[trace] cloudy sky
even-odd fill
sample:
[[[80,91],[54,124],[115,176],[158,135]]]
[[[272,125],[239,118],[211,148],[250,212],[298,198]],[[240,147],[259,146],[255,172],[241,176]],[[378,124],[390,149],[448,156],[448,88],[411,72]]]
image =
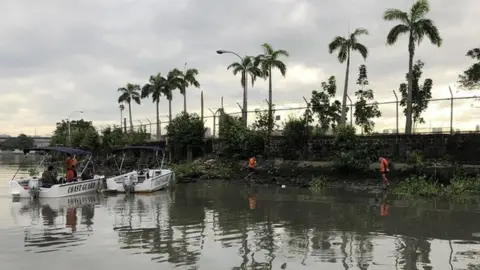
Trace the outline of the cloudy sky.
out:
[[[76,1],[54,0],[3,0],[0,12],[0,133],[15,135],[21,132],[29,134],[50,134],[56,122],[67,117],[74,111],[83,110],[84,114],[74,113],[71,117],[92,120],[97,126],[118,123],[120,118],[117,89],[128,82],[144,84],[150,75],[159,72],[166,74],[171,68],[196,67],[200,72],[199,80],[205,97],[205,116],[210,114],[207,108],[214,109],[220,107],[220,97],[224,96],[224,105],[229,112],[238,111],[237,102],[241,102],[242,92],[238,78],[225,69],[227,65],[237,60],[234,55],[216,55],[216,49],[232,50],[242,55],[253,55],[261,52],[261,44],[267,42],[276,48],[288,50],[292,56],[285,60],[288,66],[287,78],[274,75],[274,103],[279,107],[302,107],[302,96],[308,97],[330,74],[337,77],[340,93],[343,88],[345,67],[328,53],[327,46],[335,35],[348,35],[349,28],[366,27],[371,33],[359,40],[371,50],[367,62],[370,82],[378,101],[394,101],[393,91],[404,79],[408,61],[406,37],[402,37],[396,46],[385,46],[386,35],[393,24],[382,20],[382,14],[386,8],[406,9],[414,1],[350,0],[331,1],[321,0],[137,0],[94,0]],[[431,17],[436,23],[445,42],[440,49],[424,41],[417,51],[416,58],[425,61],[424,75],[434,80],[433,97],[449,97],[448,85],[452,86],[455,95],[469,96],[475,93],[457,91],[455,85],[459,73],[472,63],[464,56],[467,50],[480,45],[478,39],[480,2],[476,0],[451,1],[447,0],[431,0]],[[454,123],[457,128],[475,128],[480,109],[473,100],[455,101]],[[449,101],[432,103],[425,115],[427,122],[424,127],[449,126]],[[266,107],[262,100],[268,97],[267,82],[259,81],[249,92],[249,108]],[[151,100],[144,100],[142,105],[132,105],[133,118],[145,123],[155,118],[155,108]],[[395,127],[395,105],[381,105],[384,118],[377,120],[378,130]],[[190,89],[187,96],[189,111],[200,111],[200,89]],[[355,53],[352,60],[350,89],[353,98],[358,67],[365,62]],[[174,114],[181,111],[183,102],[181,96],[176,94],[173,103]],[[162,101],[161,116],[168,113],[167,102]],[[301,110],[293,110],[281,116],[301,114]],[[400,117],[400,126],[404,128],[404,118]]]

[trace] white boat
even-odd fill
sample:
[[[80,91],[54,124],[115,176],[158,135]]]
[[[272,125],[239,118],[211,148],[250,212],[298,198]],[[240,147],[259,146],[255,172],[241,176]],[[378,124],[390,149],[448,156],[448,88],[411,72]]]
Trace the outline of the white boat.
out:
[[[86,164],[85,164],[78,180],[74,182],[65,183],[63,177],[58,177],[59,184],[52,185],[51,187],[42,187],[42,181],[37,176],[33,176],[29,179],[15,179],[15,177],[18,172],[19,168],[11,181],[9,181],[9,193],[14,197],[27,198],[31,197],[38,198],[55,198],[80,195],[97,192],[97,190],[101,189],[104,178],[104,176],[96,175],[91,176],[84,174],[87,168],[91,163],[91,153],[89,152],[73,148],[63,147],[38,147],[36,148],[24,149],[24,154],[26,155],[33,151],[37,152],[45,155],[35,170],[42,168],[45,160],[50,157],[50,152],[67,153],[71,155],[82,155],[87,156]]]
[[[120,174],[106,179],[106,185],[107,191],[123,193],[128,192],[135,192],[139,193],[144,192],[153,192],[164,189],[170,185],[171,183],[175,181],[175,175],[173,171],[168,169],[164,169],[163,166],[165,154],[161,148],[153,146],[130,146],[114,150],[113,153],[123,152],[121,163],[118,169]],[[122,168],[125,157],[128,150],[136,150],[153,151],[156,158],[161,151],[162,155],[162,160],[160,165],[157,164],[157,168],[150,168],[146,165],[145,168],[121,174],[122,172]]]

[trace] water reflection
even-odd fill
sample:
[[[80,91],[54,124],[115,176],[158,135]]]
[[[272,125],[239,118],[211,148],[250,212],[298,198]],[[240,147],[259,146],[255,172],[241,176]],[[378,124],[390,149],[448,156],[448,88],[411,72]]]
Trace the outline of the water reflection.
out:
[[[91,235],[94,215],[94,205],[100,203],[100,197],[97,195],[87,195],[78,197],[55,199],[41,199],[36,201],[26,200],[12,200],[11,213],[15,223],[23,227],[25,236],[24,240],[26,251],[37,253],[51,252],[63,249],[69,250],[69,248],[82,245],[88,236]],[[76,219],[80,216],[80,222]]]
[[[327,190],[317,194],[303,189],[283,189],[235,186],[227,183],[213,183],[208,185],[179,185],[172,191],[158,192],[149,196],[139,195],[130,196],[119,195],[87,202],[77,199],[58,205],[58,201],[12,205],[12,211],[17,214],[18,223],[32,232],[25,239],[27,251],[40,252],[67,250],[76,245],[77,249],[94,250],[105,257],[113,256],[122,264],[143,262],[144,269],[155,269],[159,267],[186,269],[409,269],[467,269],[480,261],[480,240],[475,237],[480,223],[479,205],[457,205],[438,200],[405,201],[384,193],[379,194],[355,193],[336,190]],[[88,241],[89,245],[83,245],[92,231],[97,233],[98,242]],[[107,249],[116,252],[108,255]]]

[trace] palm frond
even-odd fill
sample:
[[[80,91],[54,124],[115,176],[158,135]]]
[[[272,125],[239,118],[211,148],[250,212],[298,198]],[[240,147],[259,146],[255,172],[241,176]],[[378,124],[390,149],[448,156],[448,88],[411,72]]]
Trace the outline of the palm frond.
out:
[[[369,33],[367,29],[361,28],[357,28],[351,35],[355,37],[357,37],[361,35],[369,35]]]
[[[347,43],[346,37],[336,36],[329,45],[329,53],[331,54],[338,49],[339,49]]]
[[[272,55],[272,58],[275,59],[276,59],[281,56],[288,57],[289,57],[289,53],[285,50],[276,50],[278,51],[274,51]]]
[[[153,89],[153,85],[151,84],[146,84],[142,87],[141,92],[141,98],[146,98],[151,94]]]
[[[279,70],[283,77],[285,77],[287,71],[287,67],[286,67],[285,63],[281,62],[283,61],[277,60],[273,60],[271,64],[272,64],[272,68],[277,68]]]
[[[428,19],[421,19],[415,23],[417,26],[418,33],[417,34],[421,33],[422,35],[426,35],[432,44],[436,45],[436,46],[440,47],[443,41],[437,28],[432,20]]]
[[[392,28],[387,36],[387,43],[388,45],[392,45],[395,44],[401,34],[407,33],[410,31],[410,27],[408,25],[400,24],[398,25],[397,25]]]
[[[132,96],[132,99],[138,104],[142,103],[141,102],[140,96]]]
[[[383,19],[387,21],[391,21],[398,20],[402,22],[403,24],[408,25],[410,24],[410,21],[408,13],[398,9],[388,9],[384,12]]]
[[[427,0],[417,0],[412,6],[410,11],[411,21],[414,22],[419,20],[425,17],[425,16],[429,11],[430,9],[429,4]]]
[[[359,43],[354,43],[352,47],[352,50],[357,51],[361,54],[365,61],[368,55],[368,49],[363,44]]]
[[[127,92],[127,89],[125,87],[121,87],[120,89],[119,87],[117,91],[120,92]]]
[[[346,43],[344,46],[340,47],[337,58],[338,58],[338,59],[340,63],[344,63],[346,60],[348,56],[348,51],[349,49]]]
[[[264,51],[264,54],[267,55],[272,55],[274,51],[273,47],[268,43],[265,43],[261,45]]]
[[[130,101],[130,95],[126,92],[125,92],[121,94],[118,99],[118,103],[122,103],[124,102],[129,103]]]

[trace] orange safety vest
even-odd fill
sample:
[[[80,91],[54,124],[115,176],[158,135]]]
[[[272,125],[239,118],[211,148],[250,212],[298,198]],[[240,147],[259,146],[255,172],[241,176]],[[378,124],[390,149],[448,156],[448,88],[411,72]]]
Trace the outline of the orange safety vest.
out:
[[[381,158],[380,167],[381,174],[382,173],[386,172],[387,169],[389,165],[387,160],[385,158]]]
[[[252,156],[252,158],[250,158],[248,164],[248,168],[254,168],[255,166],[255,160]]]

